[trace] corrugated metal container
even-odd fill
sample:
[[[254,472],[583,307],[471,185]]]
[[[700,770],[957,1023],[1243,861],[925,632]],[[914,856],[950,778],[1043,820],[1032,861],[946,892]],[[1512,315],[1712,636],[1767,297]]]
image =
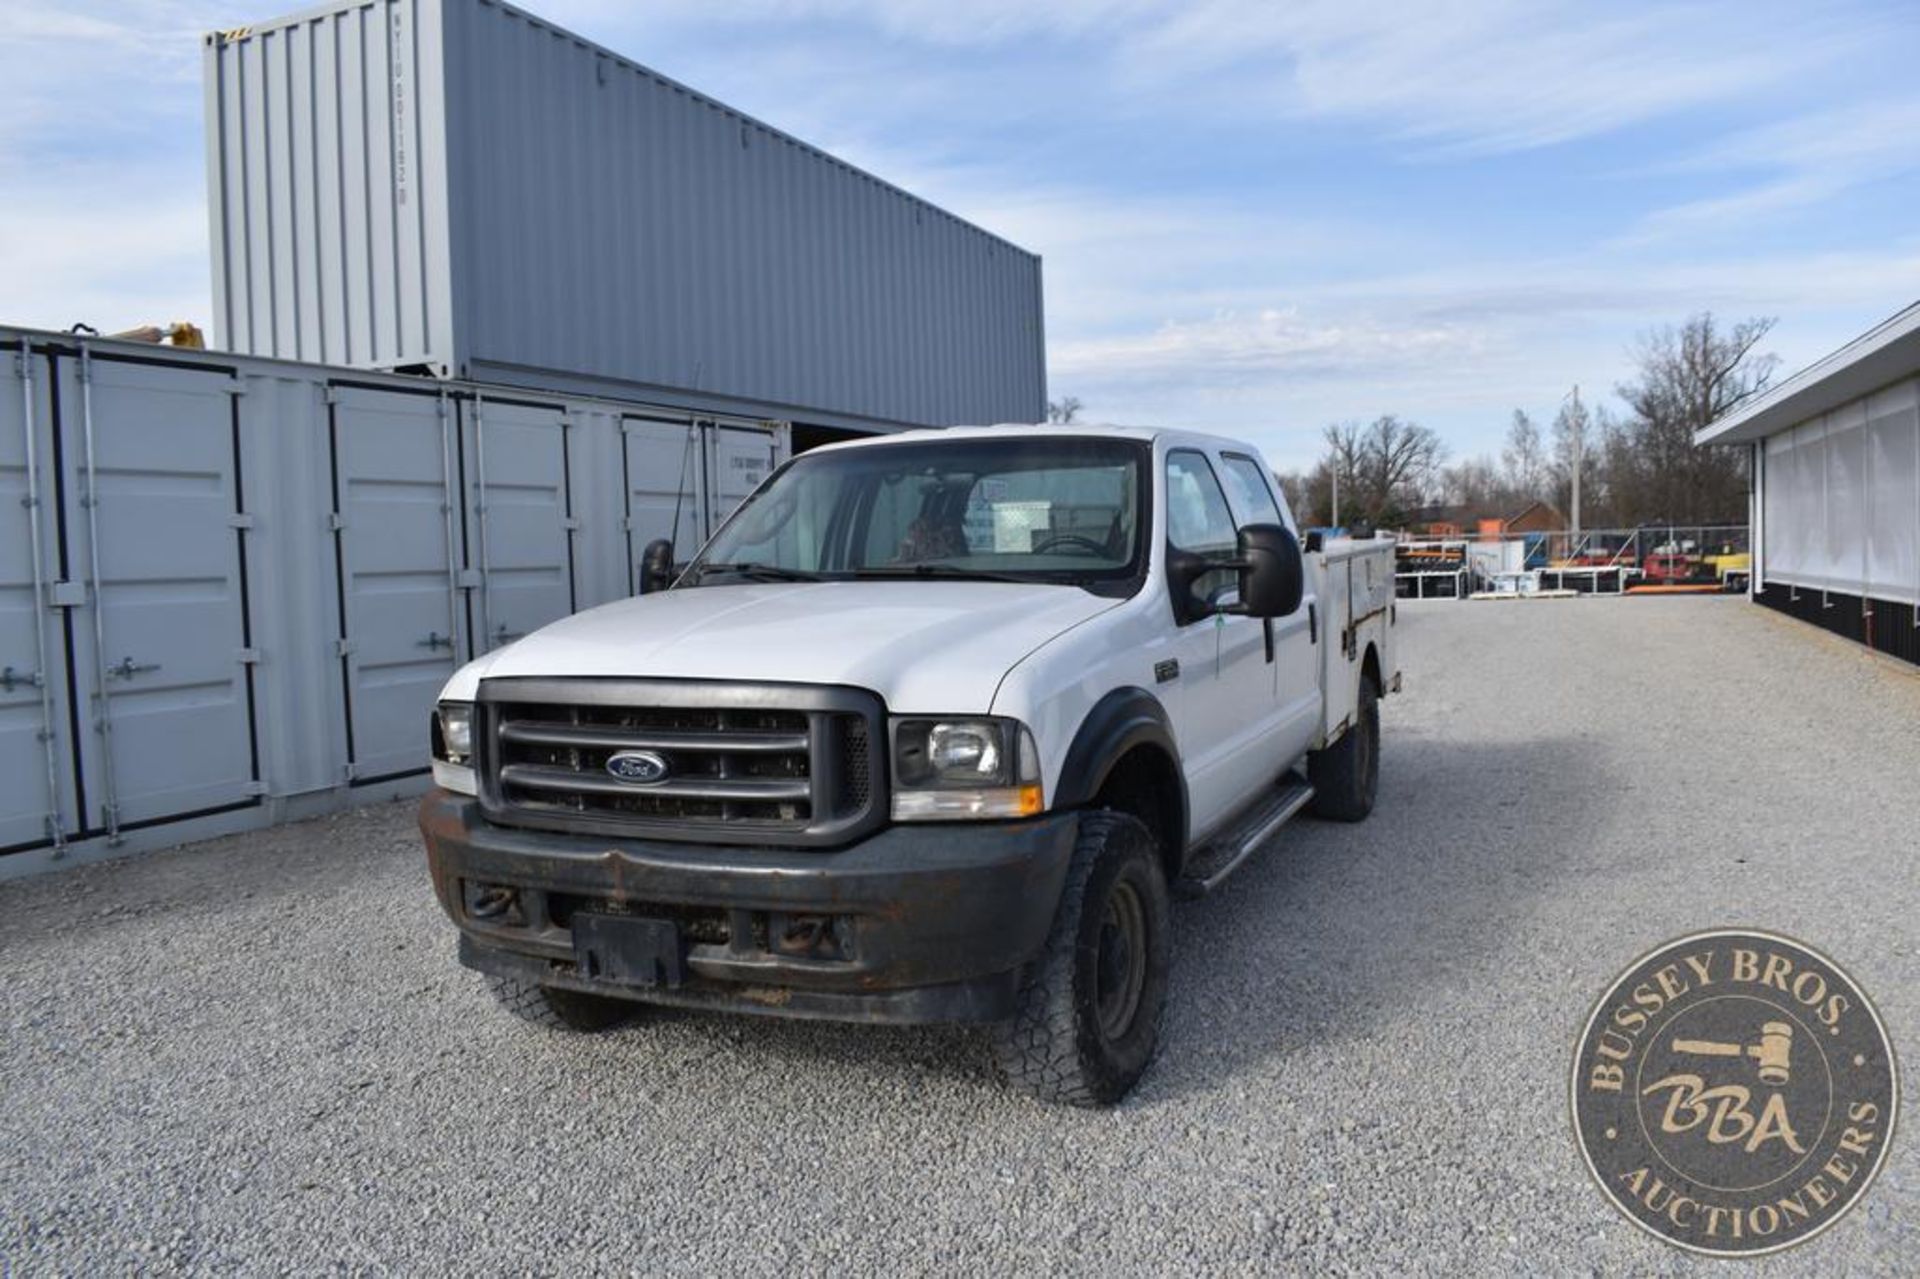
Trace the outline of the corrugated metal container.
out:
[[[460,663],[575,610],[634,593],[644,544],[668,535],[686,556],[789,451],[787,427],[606,399],[0,328],[0,879],[59,860],[180,842],[420,789],[425,783],[427,714],[442,683]]]
[[[358,0],[206,38],[206,82],[217,345],[254,354],[387,368],[710,405],[720,397],[745,414],[855,427],[1040,419],[1045,411],[1041,268],[1038,257],[658,74],[495,0]]]

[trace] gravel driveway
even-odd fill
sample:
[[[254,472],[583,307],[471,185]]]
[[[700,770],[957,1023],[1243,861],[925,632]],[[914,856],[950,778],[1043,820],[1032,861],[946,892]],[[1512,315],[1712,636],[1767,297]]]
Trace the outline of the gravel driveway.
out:
[[[508,1021],[453,958],[453,934],[431,899],[409,806],[397,805],[0,887],[0,1272],[854,1270],[1723,1272],[1646,1237],[1602,1201],[1572,1145],[1563,1084],[1574,1037],[1594,997],[1637,954],[1674,935],[1724,923],[1769,927],[1826,949],[1873,994],[1906,1062],[1920,1062],[1920,785],[1920,676],[1741,601],[1698,598],[1402,605],[1405,696],[1388,700],[1381,802],[1364,826],[1293,825],[1211,899],[1176,906],[1177,957],[1162,1057],[1129,1103],[1106,1114],[1050,1109],[1002,1089],[981,1046],[961,1031],[864,1028],[664,1013],[609,1036],[563,1038]],[[1770,1263],[1773,1273],[1910,1272],[1920,1252],[1920,1133],[1909,1107],[1890,1162],[1863,1205],[1821,1238]]]

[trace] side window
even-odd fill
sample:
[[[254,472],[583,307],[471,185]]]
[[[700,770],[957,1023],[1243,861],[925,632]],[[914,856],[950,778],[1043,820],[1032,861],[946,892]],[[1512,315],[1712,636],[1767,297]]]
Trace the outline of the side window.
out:
[[[1239,524],[1286,524],[1262,469],[1257,460],[1242,454],[1226,453],[1222,455],[1227,485],[1234,509],[1240,516]]]
[[[1206,561],[1223,563],[1233,560],[1237,552],[1237,527],[1216,474],[1204,455],[1188,450],[1169,452],[1166,467],[1166,492],[1169,546],[1175,551],[1197,556]],[[1211,611],[1222,595],[1238,587],[1238,574],[1232,569],[1203,572],[1192,584],[1192,615],[1202,616]]]

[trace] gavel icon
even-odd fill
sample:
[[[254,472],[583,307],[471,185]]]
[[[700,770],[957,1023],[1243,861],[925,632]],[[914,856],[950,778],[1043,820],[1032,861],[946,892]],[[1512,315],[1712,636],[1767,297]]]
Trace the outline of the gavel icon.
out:
[[[1793,1028],[1791,1023],[1769,1022],[1762,1025],[1759,1043],[1750,1045],[1691,1039],[1675,1039],[1670,1046],[1674,1052],[1696,1055],[1726,1057],[1751,1057],[1757,1062],[1757,1075],[1762,1082],[1776,1087],[1785,1085],[1791,1076],[1789,1066]]]

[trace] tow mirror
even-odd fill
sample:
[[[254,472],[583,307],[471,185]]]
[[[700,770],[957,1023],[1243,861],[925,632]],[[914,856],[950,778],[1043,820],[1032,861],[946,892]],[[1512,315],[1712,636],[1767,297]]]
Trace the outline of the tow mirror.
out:
[[[673,543],[667,539],[655,539],[647,544],[643,552],[639,575],[640,593],[646,594],[667,589],[675,579]]]
[[[1237,541],[1237,560],[1233,565],[1240,573],[1239,603],[1230,607],[1233,612],[1264,618],[1289,616],[1298,609],[1303,598],[1304,570],[1299,542],[1291,531],[1280,525],[1256,524],[1240,528]]]

